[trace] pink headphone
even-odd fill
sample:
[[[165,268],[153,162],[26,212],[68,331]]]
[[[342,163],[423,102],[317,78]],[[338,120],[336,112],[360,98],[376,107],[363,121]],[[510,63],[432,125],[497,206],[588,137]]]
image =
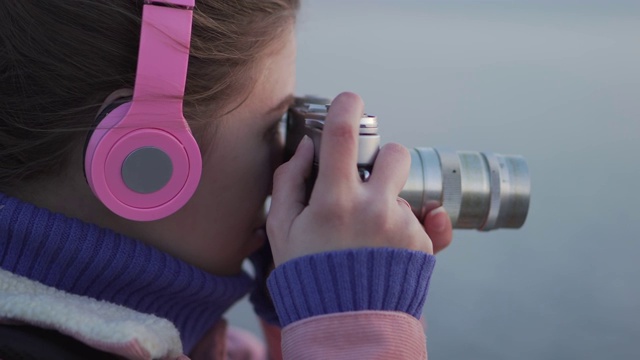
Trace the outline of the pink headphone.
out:
[[[125,218],[138,221],[150,221],[165,217],[179,210],[192,196],[199,182],[202,169],[202,161],[199,148],[184,117],[182,109],[188,63],[194,0],[145,0],[135,83],[132,99],[112,108],[89,136],[85,154],[85,172],[88,183],[96,196],[113,212]]]

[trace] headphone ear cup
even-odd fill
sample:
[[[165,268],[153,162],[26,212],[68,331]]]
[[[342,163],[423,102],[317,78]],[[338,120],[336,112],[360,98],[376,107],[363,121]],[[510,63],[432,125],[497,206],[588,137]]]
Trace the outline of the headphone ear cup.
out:
[[[132,96],[128,96],[115,99],[115,100],[103,108],[94,120],[91,129],[86,136],[83,148],[83,164],[86,163],[87,155],[87,151],[89,143],[96,129],[100,128],[102,126],[106,126],[107,124],[101,124],[102,120],[121,105],[132,102]],[[83,171],[86,180],[87,178],[87,172],[86,166],[83,166]]]
[[[177,211],[189,200],[197,188],[202,170],[202,161],[199,147],[192,135],[183,113],[193,16],[194,0],[166,0],[158,2],[145,1],[143,5],[140,38],[135,79],[132,93],[133,99],[105,112],[106,114],[89,137],[85,153],[85,172],[87,181],[97,198],[114,213],[131,220],[148,221],[163,218]]]
[[[132,111],[133,103],[125,100],[106,107],[102,119],[88,139],[85,154],[85,174],[87,181],[95,195],[113,212],[125,218],[140,221],[156,220],[169,215],[181,208],[190,198],[199,183],[201,171],[201,157],[198,145],[188,129],[168,129],[141,127],[119,126],[128,119],[141,118],[140,112]]]

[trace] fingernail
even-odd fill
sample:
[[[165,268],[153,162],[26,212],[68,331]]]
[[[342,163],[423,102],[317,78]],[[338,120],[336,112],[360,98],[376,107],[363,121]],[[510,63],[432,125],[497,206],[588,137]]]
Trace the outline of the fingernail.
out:
[[[310,142],[312,141],[310,137],[308,135],[304,135],[304,136],[301,142],[304,142],[305,144]]]
[[[297,147],[296,152],[300,150],[302,148],[306,146],[308,146],[308,144],[311,140],[309,136],[308,135],[304,135],[304,136],[300,142]]]
[[[430,212],[431,222],[431,228],[435,231],[439,232],[444,231],[447,225],[447,217],[446,210],[441,206]],[[442,213],[446,215],[438,215]]]

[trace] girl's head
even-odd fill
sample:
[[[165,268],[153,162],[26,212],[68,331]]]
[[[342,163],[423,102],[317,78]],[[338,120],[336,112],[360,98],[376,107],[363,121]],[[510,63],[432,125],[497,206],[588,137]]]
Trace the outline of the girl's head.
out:
[[[299,0],[197,0],[193,18],[189,65],[184,103],[184,112],[203,154],[203,170],[200,184],[191,200],[178,212],[164,219],[151,222],[132,222],[114,215],[95,198],[84,178],[82,165],[84,140],[98,112],[106,102],[130,92],[134,82],[139,39],[142,2],[127,0],[105,2],[59,0],[40,3],[24,1],[5,4],[0,15],[0,38],[3,50],[0,56],[0,190],[41,206],[109,228],[149,243],[182,259],[214,273],[229,274],[239,271],[242,259],[261,244],[260,229],[263,225],[262,205],[270,190],[272,173],[280,158],[280,140],[278,134],[278,120],[291,100],[295,79],[295,46],[292,29]]]

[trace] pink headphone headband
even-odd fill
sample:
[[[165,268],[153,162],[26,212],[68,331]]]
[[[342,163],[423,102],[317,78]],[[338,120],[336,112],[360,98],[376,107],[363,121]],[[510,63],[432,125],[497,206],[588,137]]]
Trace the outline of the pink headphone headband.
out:
[[[134,100],[155,100],[159,102],[170,100],[180,103],[180,114],[182,114],[182,102],[184,94],[187,72],[191,33],[192,19],[192,10],[194,6],[194,0],[152,1],[146,0],[143,9],[142,25],[135,84],[134,89]],[[168,4],[180,6],[176,9],[156,4]]]

